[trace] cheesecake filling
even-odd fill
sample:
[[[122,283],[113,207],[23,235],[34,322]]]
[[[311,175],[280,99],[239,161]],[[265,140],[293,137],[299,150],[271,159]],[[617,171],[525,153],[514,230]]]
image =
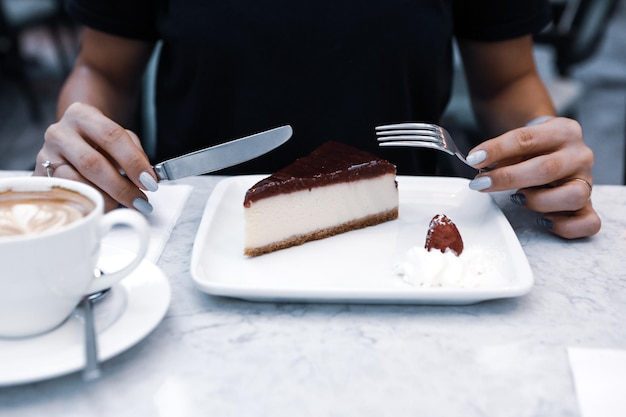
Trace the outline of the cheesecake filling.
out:
[[[395,181],[395,174],[390,173],[379,177],[361,181],[353,181],[323,186],[274,196],[256,201],[244,210],[245,222],[245,247],[249,249],[261,247],[292,238],[296,236],[309,234],[315,231],[335,227],[364,218],[391,211],[398,207],[398,192]]]

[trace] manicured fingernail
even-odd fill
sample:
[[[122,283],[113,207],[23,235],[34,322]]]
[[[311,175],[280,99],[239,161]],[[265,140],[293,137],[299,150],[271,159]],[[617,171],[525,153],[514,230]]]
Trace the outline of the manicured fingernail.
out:
[[[471,165],[473,166],[482,162],[486,160],[487,156],[487,155],[486,151],[482,150],[478,150],[469,154],[466,158],[467,162]]]
[[[153,192],[158,190],[158,184],[152,176],[147,172],[142,172],[139,177],[139,180],[142,185],[149,191]]]
[[[488,176],[482,176],[480,177],[474,178],[469,184],[470,189],[478,191],[486,189],[490,187],[491,187],[492,183],[491,178]]]
[[[153,207],[149,202],[144,199],[140,197],[137,197],[133,202],[133,207],[143,214],[148,214],[152,212],[153,211]]]
[[[554,225],[553,221],[547,218],[542,217],[538,217],[540,218],[537,218],[537,224],[540,226],[545,228],[549,230],[553,230],[554,229]]]
[[[524,194],[519,193],[515,193],[510,196],[510,200],[514,203],[518,205],[523,206],[526,204],[526,198]]]

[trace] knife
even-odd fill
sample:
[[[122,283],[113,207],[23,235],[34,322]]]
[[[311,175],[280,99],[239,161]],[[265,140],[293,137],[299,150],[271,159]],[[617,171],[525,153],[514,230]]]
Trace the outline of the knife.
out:
[[[199,175],[215,171],[241,163],[258,157],[274,149],[289,140],[292,135],[293,131],[289,124],[276,128],[220,144],[170,159],[153,166],[159,180],[173,180],[185,177]]]

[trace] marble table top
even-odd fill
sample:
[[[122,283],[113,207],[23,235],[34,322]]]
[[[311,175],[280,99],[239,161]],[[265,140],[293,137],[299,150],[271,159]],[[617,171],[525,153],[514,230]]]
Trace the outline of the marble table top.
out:
[[[239,416],[501,416],[580,416],[567,353],[569,347],[626,349],[626,186],[595,186],[592,199],[604,222],[601,233],[591,238],[571,242],[558,239],[535,225],[536,214],[510,203],[506,192],[493,195],[511,223],[523,247],[536,278],[532,293],[519,298],[495,300],[467,306],[357,305],[339,304],[257,303],[208,295],[195,288],[189,271],[192,246],[205,203],[220,177],[206,176],[179,181],[195,187],[157,265],[169,279],[172,289],[171,305],[162,323],[144,340],[104,363],[102,378],[85,384],[78,373],[29,384],[0,388],[0,416],[8,416]]]

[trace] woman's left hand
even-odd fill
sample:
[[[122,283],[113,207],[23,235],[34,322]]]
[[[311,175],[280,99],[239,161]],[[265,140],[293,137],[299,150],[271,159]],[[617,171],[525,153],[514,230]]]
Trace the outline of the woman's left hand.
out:
[[[468,158],[476,168],[490,168],[480,173],[470,182],[470,188],[482,191],[499,191],[517,189],[516,193],[511,196],[511,201],[543,214],[537,222],[563,238],[572,239],[594,235],[600,230],[601,220],[591,204],[591,190],[593,182],[591,171],[594,160],[593,151],[585,145],[580,125],[572,119],[558,117],[537,125],[516,129],[484,142],[470,151]]]

